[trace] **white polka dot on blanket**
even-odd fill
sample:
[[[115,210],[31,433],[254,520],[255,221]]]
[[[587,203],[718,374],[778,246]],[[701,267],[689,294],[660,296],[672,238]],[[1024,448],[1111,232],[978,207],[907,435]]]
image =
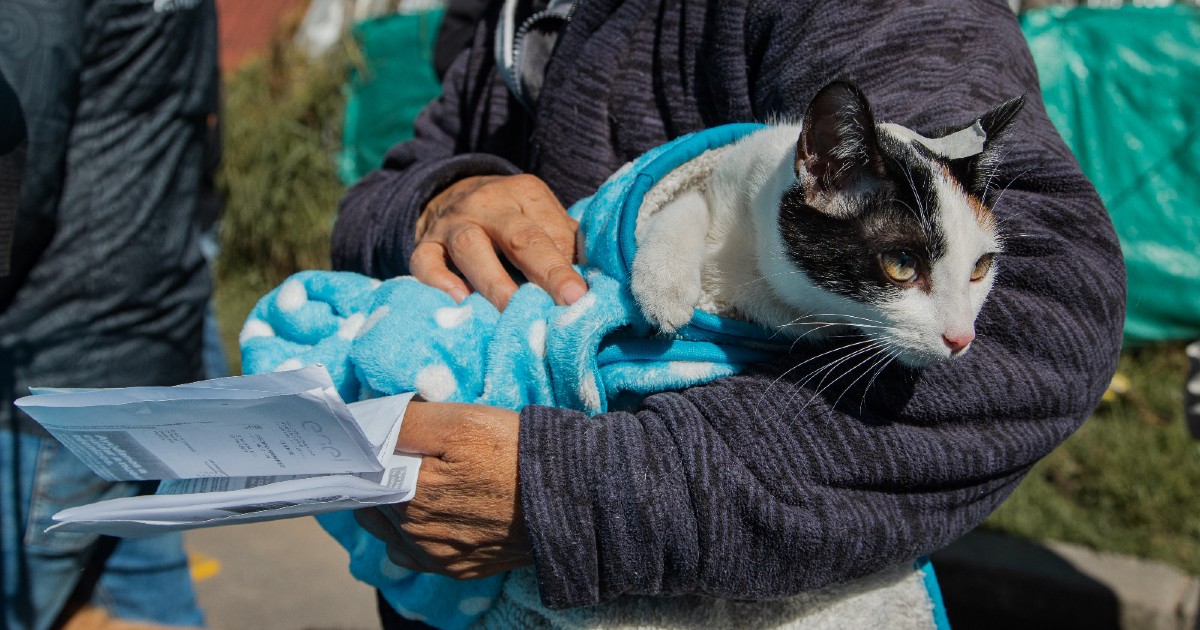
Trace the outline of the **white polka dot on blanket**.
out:
[[[399,615],[407,619],[420,622],[424,622],[427,618],[423,615],[412,611],[402,606],[399,606],[389,603]]]
[[[596,384],[591,375],[585,375],[580,384],[578,394],[587,411],[597,411],[600,407],[600,395]]]
[[[356,335],[356,339],[368,333],[376,324],[390,313],[389,307],[385,306],[381,306],[369,315],[358,330]]]
[[[300,309],[308,300],[307,292],[303,284],[297,280],[293,279],[285,282],[279,291],[276,298],[276,302],[279,308],[285,312],[291,312]]]
[[[438,363],[423,368],[416,376],[415,385],[419,393],[423,398],[432,402],[442,402],[453,396],[457,389],[458,385],[454,375],[448,366]]]
[[[292,358],[282,362],[274,368],[273,372],[278,372],[296,370],[305,366],[298,358]]]
[[[378,568],[381,574],[385,577],[391,580],[398,581],[407,577],[411,574],[411,571],[392,562],[386,554],[380,559]]]
[[[258,319],[248,319],[240,332],[238,339],[240,344],[244,344],[252,338],[275,337],[275,332],[271,326],[265,321]]]
[[[596,295],[589,291],[581,298],[565,310],[558,318],[556,323],[560,326],[567,326],[577,321],[584,313],[595,305],[596,301]]]
[[[472,314],[472,307],[468,305],[459,307],[444,307],[436,310],[434,316],[436,322],[439,327],[443,329],[452,329],[459,326],[471,318]]]
[[[493,603],[493,599],[486,597],[469,597],[460,601],[458,607],[459,611],[465,615],[474,616],[482,613],[488,610]]]
[[[347,340],[353,340],[357,337],[367,318],[361,313],[355,313],[340,321],[337,336],[342,339]]]
[[[547,331],[546,322],[542,320],[537,320],[532,323],[528,332],[528,342],[530,349],[539,360],[544,359],[546,350],[546,335]]]
[[[668,364],[668,369],[671,374],[679,378],[687,380],[693,380],[706,378],[711,376],[716,368],[715,364],[711,362],[691,361],[670,361]]]

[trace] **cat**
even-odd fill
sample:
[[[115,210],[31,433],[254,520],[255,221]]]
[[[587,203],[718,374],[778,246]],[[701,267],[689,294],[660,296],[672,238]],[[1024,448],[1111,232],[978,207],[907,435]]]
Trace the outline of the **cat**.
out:
[[[917,369],[966,354],[975,338],[975,320],[995,280],[1004,243],[991,207],[997,192],[992,182],[999,161],[1000,142],[1024,105],[1024,96],[1002,103],[965,127],[931,139],[895,123],[876,123],[866,96],[854,84],[838,81],[821,88],[809,105],[800,124],[769,125],[723,151],[703,185],[690,188],[639,221],[630,289],[647,318],[668,335],[687,323],[696,308],[757,323],[790,338],[820,339],[856,328],[876,350]]]

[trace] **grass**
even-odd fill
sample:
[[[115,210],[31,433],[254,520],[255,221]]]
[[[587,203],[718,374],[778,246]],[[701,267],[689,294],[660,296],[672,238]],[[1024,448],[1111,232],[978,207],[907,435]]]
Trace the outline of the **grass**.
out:
[[[330,234],[343,188],[337,177],[334,158],[341,145],[341,120],[344,103],[340,90],[348,71],[349,55],[343,50],[313,62],[290,47],[276,44],[266,57],[249,62],[226,81],[223,154],[217,184],[225,198],[215,296],[219,325],[233,372],[239,373],[240,358],[236,338],[243,322],[258,298],[298,270],[328,268]]]
[[[1040,462],[1005,504],[984,525],[988,528],[1037,539],[1050,538],[1163,561],[1200,575],[1200,443],[1189,439],[1182,424],[1182,398],[1186,361],[1181,345],[1168,344],[1129,350],[1123,354],[1119,371],[1130,381],[1126,393],[1104,404],[1064,445]],[[235,374],[239,363],[236,337],[246,316],[258,298],[298,269],[327,268],[330,230],[343,189],[335,174],[334,156],[339,148],[342,99],[339,92],[348,67],[349,54],[312,63],[279,46],[267,57],[243,68],[226,84],[225,151],[219,184],[227,196],[216,296],[220,324]]]
[[[985,527],[1031,538],[1048,538],[1077,543],[1103,550],[1145,557],[1170,563],[1193,574],[1200,574],[1200,443],[1188,436],[1183,419],[1183,395],[1187,361],[1181,344],[1163,344],[1124,351],[1118,373],[1129,381],[1124,393],[1106,401],[1084,425],[1059,448],[1041,461],[1012,495],[986,522]]]

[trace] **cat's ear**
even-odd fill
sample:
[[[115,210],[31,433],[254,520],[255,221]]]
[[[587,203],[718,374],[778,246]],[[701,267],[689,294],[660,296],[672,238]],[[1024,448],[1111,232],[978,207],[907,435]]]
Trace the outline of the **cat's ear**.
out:
[[[812,201],[861,182],[863,178],[875,175],[878,161],[878,145],[874,119],[869,104],[861,91],[855,85],[837,80],[822,88],[813,99],[804,116],[801,133],[797,145],[795,170],[797,177],[804,184],[806,195]]]
[[[984,142],[985,151],[990,142],[1003,136],[1008,130],[1026,103],[1026,95],[1023,94],[1004,103],[990,110],[978,120],[986,136]]]
[[[967,191],[981,199],[987,196],[994,188],[992,180],[1003,158],[1003,141],[1026,101],[1027,96],[1023,95],[1006,102],[990,110],[971,126],[978,125],[984,136],[982,150],[979,154],[951,162],[951,167]]]

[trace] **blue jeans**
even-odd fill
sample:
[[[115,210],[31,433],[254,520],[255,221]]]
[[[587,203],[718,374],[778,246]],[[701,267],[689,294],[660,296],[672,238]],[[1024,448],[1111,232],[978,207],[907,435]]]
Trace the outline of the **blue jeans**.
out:
[[[81,533],[45,532],[53,514],[65,508],[101,500],[137,494],[149,488],[134,482],[115,483],[102,480],[55,440],[10,429],[0,430],[0,558],[3,566],[0,581],[4,597],[0,607],[0,626],[12,630],[42,630],[51,626],[81,583],[92,582],[91,603],[104,608],[115,618],[165,625],[202,626],[204,619],[196,603],[180,534],[171,534],[139,539],[116,539]]]

